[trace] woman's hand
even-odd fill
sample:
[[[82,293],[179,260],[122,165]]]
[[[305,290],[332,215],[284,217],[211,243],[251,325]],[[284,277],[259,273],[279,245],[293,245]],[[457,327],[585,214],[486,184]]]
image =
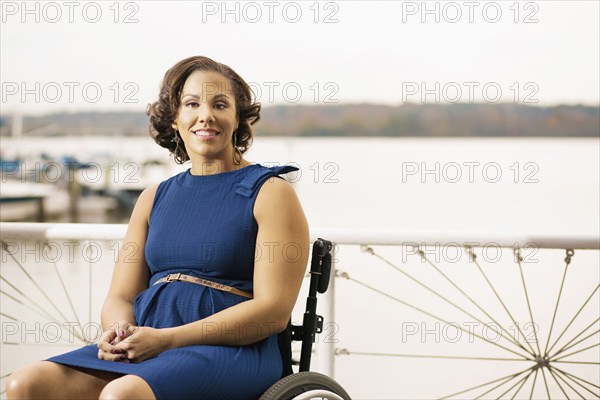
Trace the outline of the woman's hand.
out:
[[[115,345],[116,349],[123,351],[129,361],[136,362],[140,362],[154,357],[162,352],[171,348],[169,335],[165,329],[158,329],[150,327],[129,326],[125,334],[125,338]]]
[[[128,362],[127,355],[124,351],[115,345],[127,338],[129,327],[133,325],[129,322],[124,320],[115,322],[112,327],[106,330],[102,335],[97,345],[99,349],[98,356],[99,359],[114,361],[124,361]]]

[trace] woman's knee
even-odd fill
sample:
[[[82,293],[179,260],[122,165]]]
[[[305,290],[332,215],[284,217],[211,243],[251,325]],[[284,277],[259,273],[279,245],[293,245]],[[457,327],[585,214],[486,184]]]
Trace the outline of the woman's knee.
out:
[[[123,400],[132,399],[157,400],[151,388],[145,380],[135,375],[126,375],[108,383],[100,393],[99,400]]]
[[[5,387],[8,400],[17,399],[45,399],[49,398],[74,399],[97,399],[104,386],[110,381],[123,375],[101,371],[90,370],[67,366],[48,361],[42,361],[19,368],[8,377]]]
[[[7,399],[22,399],[26,398],[30,399],[37,398],[41,398],[48,394],[46,390],[57,384],[56,379],[59,371],[51,363],[45,362],[38,362],[33,364],[18,368],[8,377],[5,385],[7,397]]]

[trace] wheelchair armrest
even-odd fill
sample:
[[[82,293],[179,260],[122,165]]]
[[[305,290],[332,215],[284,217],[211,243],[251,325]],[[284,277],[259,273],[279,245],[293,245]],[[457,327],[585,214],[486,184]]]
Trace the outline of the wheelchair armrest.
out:
[[[304,336],[304,325],[298,325],[290,324],[291,334],[291,341],[302,341]],[[314,327],[313,332],[311,332],[312,336],[312,342],[314,342],[316,338],[315,335],[318,333],[322,333],[323,328],[323,324],[324,318],[320,315],[316,315],[316,319]]]

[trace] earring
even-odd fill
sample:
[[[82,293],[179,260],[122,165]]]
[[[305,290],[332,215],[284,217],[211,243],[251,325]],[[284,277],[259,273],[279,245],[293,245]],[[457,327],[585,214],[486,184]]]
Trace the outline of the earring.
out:
[[[177,130],[175,130],[175,137],[171,141],[176,143],[176,146],[173,152],[175,159],[179,164],[183,163],[186,159],[186,154],[184,150],[180,145],[181,141],[181,139]]]
[[[235,165],[240,165],[241,163],[242,158],[242,154],[241,150],[237,147],[237,131],[235,131],[233,135],[233,160]]]

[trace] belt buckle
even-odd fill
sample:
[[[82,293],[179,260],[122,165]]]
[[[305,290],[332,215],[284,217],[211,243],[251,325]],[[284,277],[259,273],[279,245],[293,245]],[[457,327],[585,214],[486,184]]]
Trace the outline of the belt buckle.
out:
[[[176,273],[178,274],[171,274],[167,275],[166,281],[168,282],[179,281],[182,274],[180,273]]]

